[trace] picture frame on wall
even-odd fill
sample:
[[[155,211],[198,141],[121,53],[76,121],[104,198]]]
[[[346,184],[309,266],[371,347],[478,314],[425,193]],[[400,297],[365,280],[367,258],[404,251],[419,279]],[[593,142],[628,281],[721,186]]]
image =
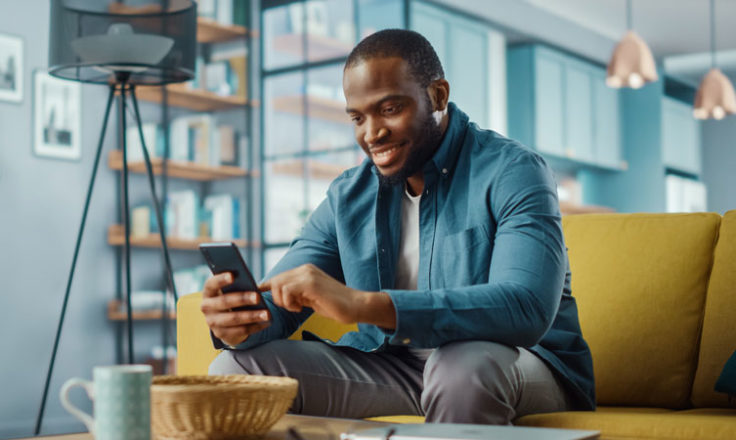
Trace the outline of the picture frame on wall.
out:
[[[0,101],[21,102],[23,98],[23,70],[24,62],[23,41],[21,38],[5,34],[0,34]]]
[[[33,151],[37,156],[70,160],[78,160],[81,156],[81,84],[76,82],[64,80],[51,76],[46,71],[34,71],[33,78]]]

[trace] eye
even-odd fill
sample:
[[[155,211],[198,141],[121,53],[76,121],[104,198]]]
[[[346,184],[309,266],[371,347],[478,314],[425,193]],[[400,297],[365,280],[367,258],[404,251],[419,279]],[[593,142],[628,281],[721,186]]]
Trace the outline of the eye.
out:
[[[362,121],[362,117],[358,115],[351,115],[350,118],[351,122],[355,124],[355,125],[359,125]]]
[[[384,114],[391,115],[398,113],[401,109],[401,106],[398,104],[393,104],[385,107],[384,106],[383,112]]]

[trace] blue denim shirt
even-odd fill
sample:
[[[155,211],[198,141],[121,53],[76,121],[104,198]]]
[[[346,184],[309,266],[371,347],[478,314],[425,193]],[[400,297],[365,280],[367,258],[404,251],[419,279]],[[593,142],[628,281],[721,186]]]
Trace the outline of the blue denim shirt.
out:
[[[536,153],[514,141],[469,122],[467,115],[450,103],[449,124],[438,151],[423,167],[425,186],[420,205],[420,255],[417,291],[393,290],[401,232],[401,202],[403,186],[379,186],[377,171],[369,160],[343,173],[331,184],[326,198],[310,217],[299,237],[293,241],[289,250],[267,277],[310,262],[349,286],[360,290],[388,292],[396,308],[396,330],[389,330],[361,323],[358,331],[345,334],[336,344],[369,352],[384,350],[391,344],[430,349],[457,340],[486,340],[530,349],[548,364],[570,392],[576,409],[592,409],[595,405],[592,357],[580,330],[576,303],[570,292],[570,271],[563,237],[555,182],[544,160]],[[308,309],[295,314],[275,306],[268,292],[263,297],[273,316],[272,326],[252,336],[237,348],[245,348],[278,338],[288,337],[313,312]]]

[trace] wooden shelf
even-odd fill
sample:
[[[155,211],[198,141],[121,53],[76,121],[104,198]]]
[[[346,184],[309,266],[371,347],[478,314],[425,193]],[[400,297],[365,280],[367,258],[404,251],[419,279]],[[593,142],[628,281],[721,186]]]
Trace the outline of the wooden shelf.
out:
[[[242,177],[250,175],[256,177],[261,174],[256,170],[250,172],[242,168],[234,166],[213,166],[181,161],[168,160],[167,165],[167,173],[169,177],[201,181],[211,181]],[[123,167],[122,156],[122,151],[118,150],[114,150],[110,152],[108,159],[108,167],[114,170],[121,171]],[[142,174],[146,173],[145,162],[133,162],[128,164],[130,172]],[[154,175],[161,175],[163,167],[163,159],[159,158],[151,158]]]
[[[223,96],[201,89],[189,89],[186,85],[180,84],[176,84],[167,86],[169,105],[202,112],[233,109],[249,105],[256,108],[260,103],[257,101],[250,101],[242,97],[234,96]],[[159,86],[141,86],[136,89],[136,97],[144,101],[158,103],[162,103],[163,99],[162,88]]]
[[[230,25],[222,24],[212,19],[204,17],[197,17],[197,41],[201,43],[211,43],[228,41],[249,36],[249,32],[247,28],[237,25]]]
[[[351,166],[347,166],[327,163],[315,160],[307,160],[307,167],[310,177],[318,179],[328,180],[332,181]],[[273,163],[272,172],[276,174],[288,175],[302,177],[304,173],[303,165],[302,161],[294,160],[296,161],[281,162]]]
[[[585,214],[590,213],[611,213],[615,211],[611,208],[602,206],[590,205],[579,205],[574,203],[566,202],[560,202],[561,215]]]
[[[127,319],[127,313],[125,303],[119,300],[111,300],[108,304],[107,311],[108,319],[112,321],[123,321]],[[133,311],[132,320],[160,320],[162,317],[162,312],[159,308],[158,310]],[[176,319],[176,314],[173,310],[169,312],[169,319],[174,320]]]
[[[199,237],[195,239],[184,239],[176,237],[167,237],[167,244],[170,249],[187,250],[197,250],[200,244],[216,241],[209,237]],[[131,236],[130,239],[131,246],[137,247],[156,248],[161,248],[161,241],[158,233],[142,236]],[[111,225],[108,229],[108,244],[115,246],[123,246],[125,243],[124,225]],[[245,240],[240,239],[232,240],[238,247],[260,247],[258,242],[250,243]]]
[[[309,57],[309,61],[321,60],[345,56],[352,51],[353,45],[341,41],[336,39],[322,36],[309,34],[307,37],[307,53]],[[275,50],[291,54],[298,56],[302,56],[302,39],[304,38],[302,34],[284,34],[274,37],[271,50]]]
[[[312,117],[342,124],[351,124],[350,118],[345,111],[345,105],[342,101],[307,95],[307,110],[310,117]],[[284,112],[302,115],[304,111],[303,102],[303,97],[299,95],[291,95],[289,96],[282,96],[274,98],[271,102],[274,110]]]

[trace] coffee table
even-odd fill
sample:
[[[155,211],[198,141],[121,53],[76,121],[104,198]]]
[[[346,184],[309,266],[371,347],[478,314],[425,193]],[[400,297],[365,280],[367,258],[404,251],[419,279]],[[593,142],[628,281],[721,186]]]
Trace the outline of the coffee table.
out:
[[[266,440],[282,440],[287,438],[287,431],[291,428],[295,428],[307,440],[339,440],[341,433],[358,431],[371,428],[388,427],[389,423],[360,420],[307,416],[287,414],[278,421],[267,435],[261,439]],[[556,429],[535,428],[535,434],[530,437],[513,435],[515,427],[492,427],[500,432],[498,438],[519,440],[526,439],[532,440],[558,439],[565,438],[569,440],[581,440],[596,439],[599,435],[592,434],[581,436],[579,431]],[[60,440],[95,440],[90,433],[80,433],[54,436],[35,437],[35,439]],[[525,431],[531,428],[520,428],[517,432]]]

